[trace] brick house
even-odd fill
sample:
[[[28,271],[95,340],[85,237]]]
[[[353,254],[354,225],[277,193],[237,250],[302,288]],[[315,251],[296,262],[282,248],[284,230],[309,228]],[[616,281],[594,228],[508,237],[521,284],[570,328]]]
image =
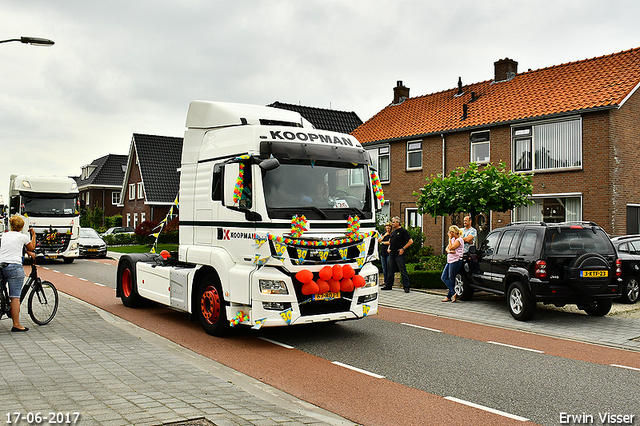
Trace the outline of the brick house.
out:
[[[77,182],[79,193],[79,198],[89,209],[93,209],[97,206],[104,210],[103,219],[104,225],[104,217],[121,214],[120,200],[121,190],[127,163],[127,155],[121,155],[109,154],[95,160],[91,163],[83,166],[80,176],[74,178]]]
[[[131,142],[126,171],[120,196],[124,226],[131,226],[135,228],[144,221],[160,222],[166,217],[177,196],[179,188],[179,169],[181,162],[182,146],[183,138],[138,134],[134,133]]]
[[[452,218],[421,217],[417,212],[414,193],[425,184],[425,177],[448,172],[460,166],[467,167],[472,160],[480,164],[505,162],[510,170],[517,172],[534,172],[532,201],[536,204],[504,213],[492,212],[477,218],[484,233],[513,221],[530,220],[553,222],[576,220],[594,221],[612,235],[640,232],[640,187],[637,182],[640,169],[640,147],[636,133],[640,130],[640,47],[610,55],[519,73],[516,61],[507,58],[494,63],[495,71],[493,80],[465,85],[459,79],[457,88],[418,97],[409,97],[409,89],[399,81],[394,89],[393,102],[353,132],[369,151],[379,172],[386,198],[391,202],[386,207],[387,214],[400,216],[408,226],[422,226],[427,244],[441,250],[445,237],[445,228],[452,222]]]

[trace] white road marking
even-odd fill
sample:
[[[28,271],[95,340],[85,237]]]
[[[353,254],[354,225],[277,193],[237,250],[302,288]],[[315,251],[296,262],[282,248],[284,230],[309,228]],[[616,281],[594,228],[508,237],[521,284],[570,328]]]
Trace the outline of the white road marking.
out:
[[[88,280],[80,277],[77,277],[79,280],[86,281],[88,282]]]
[[[465,405],[482,410],[506,417],[516,420],[521,421],[529,421],[529,419],[512,414],[497,410],[477,404],[463,400],[453,397],[445,397],[445,399]]]
[[[403,325],[430,331],[440,333],[442,333],[442,331],[440,330],[426,327],[408,323],[400,323]]]
[[[276,345],[289,349],[294,349],[294,347],[289,345],[272,340],[264,337],[257,337],[260,339]]]
[[[375,378],[385,378],[385,376],[379,375],[375,373],[365,370],[346,364],[339,362],[335,361],[331,363],[345,368],[346,368],[371,376]]]
[[[537,350],[523,347],[516,346],[498,342],[492,341],[488,341],[488,343],[517,349],[524,350],[537,353],[544,353],[544,351]]]
[[[640,368],[638,368],[627,366],[615,364],[609,364],[612,366],[627,369],[631,370],[640,371]]]
[[[98,283],[93,283],[99,286],[108,287],[106,285]],[[86,279],[85,281],[87,281]]]

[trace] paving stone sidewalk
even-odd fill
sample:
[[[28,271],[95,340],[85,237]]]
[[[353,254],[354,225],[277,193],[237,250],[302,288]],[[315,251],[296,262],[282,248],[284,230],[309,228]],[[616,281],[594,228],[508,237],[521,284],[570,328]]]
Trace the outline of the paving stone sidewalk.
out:
[[[349,425],[353,423],[246,376],[78,300],[61,293],[59,311],[51,324],[40,327],[32,324],[24,308],[22,323],[31,329],[25,333],[11,333],[11,320],[0,321],[0,363],[2,370],[0,381],[0,418],[9,424],[34,424],[35,413],[41,413],[44,419],[40,424],[46,424],[51,413],[81,413],[77,425],[136,426],[176,424],[229,426],[244,425]],[[26,420],[14,421],[16,411]]]

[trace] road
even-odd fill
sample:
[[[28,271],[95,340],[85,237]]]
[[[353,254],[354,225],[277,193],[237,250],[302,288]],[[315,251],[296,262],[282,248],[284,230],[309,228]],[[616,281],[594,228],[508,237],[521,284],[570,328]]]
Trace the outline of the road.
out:
[[[242,329],[233,337],[222,339],[206,336],[197,323],[188,323],[188,316],[162,307],[150,307],[136,310],[124,308],[115,297],[115,262],[111,260],[78,260],[72,264],[50,263],[40,269],[40,274],[54,282],[59,289],[113,313],[226,365],[298,397],[362,424],[520,424],[523,419],[542,425],[560,425],[563,416],[588,414],[593,417],[593,424],[600,424],[599,413],[640,416],[640,353],[598,346],[394,309],[381,308],[379,315],[361,320],[329,325],[262,329],[258,332]],[[628,366],[620,369],[611,364]],[[473,409],[468,404],[482,406]]]

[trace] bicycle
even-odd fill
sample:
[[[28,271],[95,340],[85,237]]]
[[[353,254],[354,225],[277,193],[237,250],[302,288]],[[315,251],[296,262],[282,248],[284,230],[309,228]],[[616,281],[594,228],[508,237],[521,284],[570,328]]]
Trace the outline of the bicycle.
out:
[[[28,294],[27,306],[29,315],[33,322],[39,325],[46,325],[53,319],[58,310],[59,300],[57,289],[51,282],[42,280],[37,274],[35,262],[31,266],[31,271],[21,291],[20,304]],[[10,319],[10,300],[6,280],[1,275],[1,270],[6,264],[0,265],[0,277],[2,282],[0,294],[0,320],[5,314]]]

